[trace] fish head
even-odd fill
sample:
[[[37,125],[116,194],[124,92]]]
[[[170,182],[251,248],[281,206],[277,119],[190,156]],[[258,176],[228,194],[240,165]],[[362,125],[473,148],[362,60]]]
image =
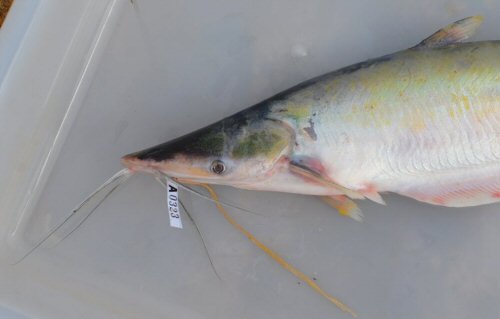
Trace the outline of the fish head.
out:
[[[183,183],[201,183],[237,186],[261,182],[272,175],[279,168],[280,160],[286,157],[291,148],[293,134],[287,127],[278,121],[266,119],[250,119],[240,116],[234,116],[170,141],[123,157],[122,164],[134,172],[139,171],[152,173],[160,172]]]

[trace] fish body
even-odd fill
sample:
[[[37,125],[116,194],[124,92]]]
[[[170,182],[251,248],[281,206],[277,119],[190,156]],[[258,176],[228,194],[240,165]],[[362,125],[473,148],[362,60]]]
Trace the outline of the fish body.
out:
[[[351,200],[367,198],[383,204],[380,193],[393,192],[425,202],[445,206],[472,206],[500,201],[500,41],[489,41],[462,43],[480,24],[481,18],[471,17],[457,22],[440,30],[413,48],[360,63],[314,78],[211,125],[172,141],[125,156],[121,162],[132,171],[161,172],[181,182],[190,182],[227,185],[248,189],[286,192],[322,196],[340,210],[348,206],[351,212],[356,209]]]
[[[346,188],[360,192],[394,192],[430,203],[451,206],[472,205],[498,201],[500,193],[500,42],[492,41],[450,45],[431,49],[411,49],[343,69],[315,80],[281,99],[271,101],[268,117],[285,122],[293,128],[296,144],[293,148],[293,156],[305,156],[317,160],[323,167],[319,169],[325,177]],[[302,187],[295,188],[293,184],[288,191],[301,192]]]

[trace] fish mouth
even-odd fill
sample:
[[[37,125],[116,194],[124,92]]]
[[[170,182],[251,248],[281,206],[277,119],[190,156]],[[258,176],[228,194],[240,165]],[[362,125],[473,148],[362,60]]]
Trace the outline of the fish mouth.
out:
[[[214,182],[209,173],[199,167],[188,165],[184,163],[179,163],[167,161],[160,161],[140,159],[135,153],[124,155],[121,159],[121,164],[132,172],[142,172],[154,174],[158,174],[159,173],[168,177],[179,181],[179,182],[195,184],[198,183],[208,183],[213,184]]]
[[[227,181],[211,175],[198,167],[191,167],[180,164],[164,162],[160,162],[148,160],[143,160],[137,157],[138,156],[134,153],[123,156],[121,160],[122,165],[132,172],[143,172],[153,174],[160,174],[169,178],[181,184],[196,185],[202,184],[223,185],[237,187],[248,184],[248,182],[234,181]]]
[[[148,161],[141,160],[133,153],[134,154],[129,154],[122,157],[121,160],[122,165],[128,169],[133,172],[144,171],[152,171],[151,168],[151,163]]]

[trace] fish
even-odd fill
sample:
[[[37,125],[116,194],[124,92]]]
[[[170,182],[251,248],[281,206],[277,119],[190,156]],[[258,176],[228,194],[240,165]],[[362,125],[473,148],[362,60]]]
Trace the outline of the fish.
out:
[[[311,79],[215,123],[162,144],[126,155],[120,160],[129,172],[160,173],[184,184],[216,184],[251,190],[283,192],[317,196],[343,214],[359,221],[363,216],[355,200],[366,199],[385,205],[381,193],[396,193],[422,202],[449,207],[462,207],[496,203],[500,201],[500,41],[465,42],[483,22],[482,16],[473,16],[455,22],[441,29],[411,48],[355,64]]]
[[[121,162],[125,168],[114,175],[86,199],[58,226],[23,256],[22,260],[52,236],[67,237],[121,184],[135,173],[151,173],[165,186],[164,177],[174,180],[183,188],[215,202],[224,218],[279,264],[346,313],[356,317],[353,310],[320,288],[317,283],[257,239],[230,216],[223,206],[239,207],[221,202],[210,185],[221,185],[253,190],[293,193],[319,197],[342,214],[361,222],[363,215],[355,200],[367,199],[385,205],[382,193],[395,193],[429,204],[452,207],[476,206],[500,202],[500,41],[465,42],[483,22],[482,16],[471,16],[444,27],[411,48],[355,64],[311,79],[219,121],[176,139],[123,156]],[[204,186],[212,196],[207,197],[186,185]],[[67,227],[70,220],[77,220],[76,225]]]

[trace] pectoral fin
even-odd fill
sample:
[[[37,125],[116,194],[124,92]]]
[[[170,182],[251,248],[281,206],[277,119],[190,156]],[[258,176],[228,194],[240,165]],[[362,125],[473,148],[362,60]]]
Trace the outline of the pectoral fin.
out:
[[[363,214],[355,202],[345,196],[341,195],[337,195],[333,196],[324,196],[320,198],[324,201],[330,206],[336,209],[341,215],[350,217],[355,220],[361,222],[363,218]]]
[[[316,183],[321,184],[334,189],[340,193],[354,199],[364,199],[365,197],[361,194],[357,192],[342,186],[332,181],[325,178],[325,171],[324,167],[320,161],[314,158],[305,156],[296,156],[290,161],[289,165],[291,173],[304,179],[308,181],[312,181]]]
[[[415,48],[432,48],[439,47],[454,43],[463,42],[474,34],[482,23],[484,18],[481,16],[471,16],[455,22],[439,30],[418,44]]]

